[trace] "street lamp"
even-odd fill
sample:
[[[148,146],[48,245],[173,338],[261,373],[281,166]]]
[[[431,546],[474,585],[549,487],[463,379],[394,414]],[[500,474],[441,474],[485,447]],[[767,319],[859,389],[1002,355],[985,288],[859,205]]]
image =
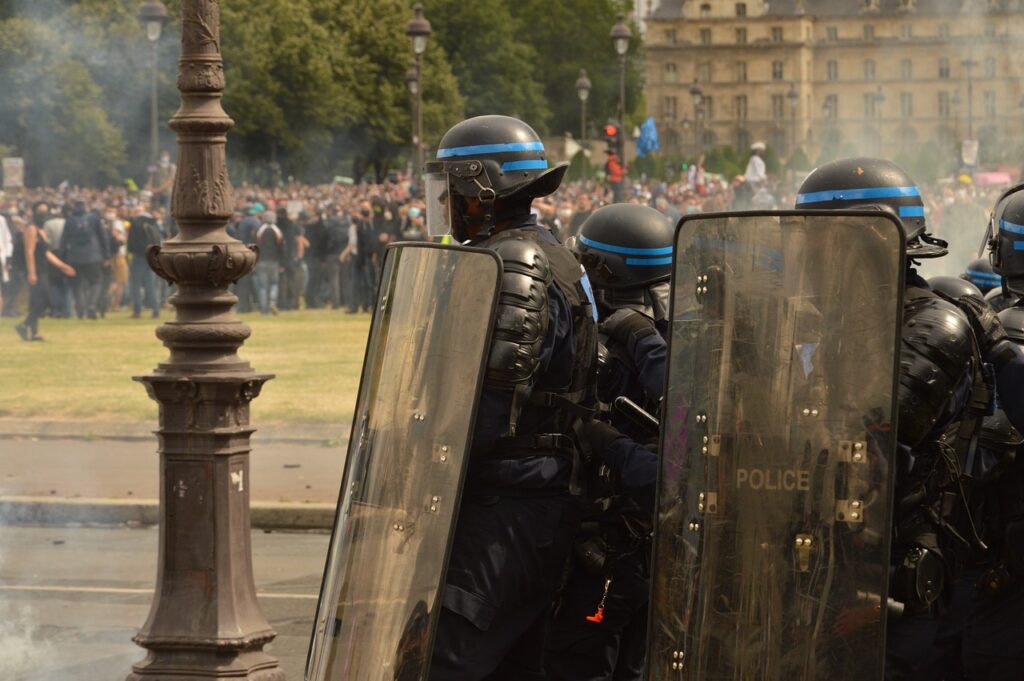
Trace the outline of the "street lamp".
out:
[[[151,66],[151,163],[155,165],[159,153],[157,96],[158,92],[158,45],[162,32],[163,25],[168,21],[168,12],[164,4],[158,0],[147,0],[139,7],[138,19],[145,29],[147,38],[152,45]]]
[[[581,69],[575,85],[579,99],[581,103],[581,132],[580,137],[581,141],[586,141],[586,105],[592,88],[592,84],[585,69]]]
[[[697,80],[695,78],[689,90],[694,106],[695,134],[695,145],[698,157],[703,154],[703,92]]]
[[[250,525],[250,405],[271,375],[258,373],[237,352],[252,331],[233,314],[236,298],[230,287],[253,270],[259,257],[255,248],[229,236],[225,228],[235,206],[226,163],[226,137],[233,124],[220,105],[225,83],[220,46],[220,3],[207,0],[181,0],[182,33],[178,80],[182,104],[169,125],[178,134],[179,168],[189,179],[174,184],[172,210],[180,232],[147,250],[146,260],[159,277],[175,285],[175,318],[155,330],[170,354],[150,374],[136,377],[159,404],[160,527],[156,584],[147,621],[133,640],[148,651],[146,658],[134,664],[127,681],[182,679],[284,680],[277,661],[263,650],[276,636],[258,603],[253,576]],[[142,5],[156,23],[167,15],[158,1]]]
[[[968,123],[968,139],[973,139],[973,77],[972,79],[973,68],[977,66],[979,62],[971,58],[962,60],[961,65],[965,68],[967,75],[967,101]]]
[[[619,65],[619,123],[621,129],[625,124],[625,75],[626,57],[633,34],[626,22],[624,15],[620,14],[610,34],[616,54],[618,55]],[[618,152],[620,162],[624,162],[624,136],[620,134],[620,140]]]
[[[422,57],[426,49],[428,37],[433,33],[430,22],[425,18],[422,4],[418,3],[414,6],[414,16],[407,25],[405,33],[411,39],[415,60],[414,66],[416,81],[415,85],[409,85],[410,91],[415,96],[415,119],[416,117],[414,140],[416,155],[416,166],[415,177],[420,178],[424,161],[423,155],[422,74]],[[407,85],[409,76],[407,72]],[[417,181],[417,186],[421,185]]]
[[[405,81],[412,98],[412,140],[414,152],[414,160],[410,162],[410,166],[418,161],[419,138],[418,123],[418,104],[419,84],[419,72],[415,63],[407,71],[405,75]],[[410,174],[410,177],[415,177],[419,172],[419,168],[414,168]]]
[[[797,146],[797,123],[796,119],[797,107],[799,100],[799,94],[794,84],[792,83],[786,95],[788,101],[790,105],[791,113],[790,155],[794,152]]]

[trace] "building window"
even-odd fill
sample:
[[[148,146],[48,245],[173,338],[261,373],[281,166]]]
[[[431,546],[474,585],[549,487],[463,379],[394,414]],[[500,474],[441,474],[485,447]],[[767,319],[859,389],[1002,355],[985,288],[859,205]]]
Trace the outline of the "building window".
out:
[[[714,111],[713,98],[709,96],[704,96],[702,99],[698,114],[703,116],[705,121],[712,119]]]
[[[702,82],[711,82],[711,64],[708,62],[703,62],[698,65],[698,80]]]
[[[984,92],[984,106],[985,116],[989,118],[994,118],[996,115],[996,93],[990,90]]]
[[[772,61],[772,80],[777,81],[781,81],[784,77],[784,65],[782,61]]]
[[[711,4],[702,4],[700,7],[700,18],[709,18],[711,14]]]
[[[831,42],[834,42],[838,40],[838,31],[837,27],[830,26],[826,28],[826,39]]]
[[[994,57],[989,57],[984,60],[984,77],[990,79],[996,77],[996,61]]]
[[[863,28],[863,32],[864,40],[869,41],[873,41],[875,38],[875,30],[874,26],[870,25],[865,25]]]
[[[668,44],[677,44],[677,34],[675,30],[666,30],[665,35],[665,42]]]
[[[912,25],[906,24],[901,26],[901,37],[904,39],[912,39],[913,35]]]
[[[985,33],[986,37],[992,38],[996,37],[996,25],[990,24],[985,26]]]
[[[913,98],[911,93],[905,92],[900,94],[900,102],[901,116],[905,118],[909,118],[913,116]]]
[[[663,116],[666,120],[675,120],[677,116],[677,97],[664,97]]]
[[[950,79],[950,67],[948,58],[943,57],[939,59],[938,68],[938,79]]]
[[[746,120],[748,116],[747,97],[744,95],[740,95],[735,97],[736,120]]]
[[[737,82],[747,82],[747,66],[746,62],[736,62],[736,78]]]
[[[877,97],[875,93],[867,93],[863,95],[864,111],[864,117],[868,119],[878,118],[877,103]]]
[[[938,92],[938,115],[942,118],[949,118],[951,114],[951,99],[948,92]]]
[[[838,119],[838,96],[834,94],[826,95],[823,110],[823,111],[826,118],[833,120]]]
[[[747,44],[747,28],[735,28],[736,42],[738,44]]]
[[[771,101],[772,119],[779,120],[785,117],[785,96],[780,94],[771,95]]]
[[[949,39],[949,28],[948,24],[940,24],[938,27],[938,35],[940,39]]]
[[[746,3],[736,3],[735,6],[736,17],[743,17],[747,16],[747,7]]]
[[[864,62],[864,79],[867,81],[874,81],[876,76],[876,65],[874,61],[869,59]]]
[[[700,42],[703,45],[708,45],[712,43],[711,36],[711,28],[702,28],[699,30]]]
[[[826,65],[827,69],[826,77],[828,81],[836,81],[838,78],[838,62],[835,60],[829,60]]]
[[[902,59],[900,65],[901,78],[904,80],[912,80],[912,61],[909,59]]]
[[[676,83],[678,79],[677,67],[675,63],[666,63],[664,66],[664,83]]]
[[[781,27],[771,27],[771,38],[772,42],[783,42],[784,37],[783,28]]]

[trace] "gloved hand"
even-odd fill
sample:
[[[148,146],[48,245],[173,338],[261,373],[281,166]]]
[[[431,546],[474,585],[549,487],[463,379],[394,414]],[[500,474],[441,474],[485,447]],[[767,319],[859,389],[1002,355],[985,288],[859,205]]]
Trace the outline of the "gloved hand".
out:
[[[599,420],[592,420],[585,423],[583,426],[581,435],[590,451],[600,456],[613,442],[626,436],[611,425]]]
[[[965,295],[958,299],[959,306],[966,311],[970,321],[983,356],[987,355],[998,343],[1008,338],[1003,326],[996,313],[987,302],[975,295]]]
[[[635,355],[636,342],[657,332],[654,320],[639,312],[628,308],[623,308],[616,311],[599,325],[599,330],[610,338],[622,344],[630,355]]]

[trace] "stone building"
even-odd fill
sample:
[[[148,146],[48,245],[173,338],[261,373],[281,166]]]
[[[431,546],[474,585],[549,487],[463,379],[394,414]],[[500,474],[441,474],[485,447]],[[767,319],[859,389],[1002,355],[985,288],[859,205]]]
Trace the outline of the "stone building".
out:
[[[656,118],[665,152],[689,155],[710,146],[730,145],[742,153],[754,140],[764,140],[786,157],[795,147],[802,147],[810,158],[861,153],[893,157],[918,151],[927,144],[954,155],[960,141],[972,136],[981,142],[983,160],[1005,160],[1009,149],[1020,150],[1024,133],[1024,0],[663,0],[648,18],[646,40],[646,95],[649,112]]]

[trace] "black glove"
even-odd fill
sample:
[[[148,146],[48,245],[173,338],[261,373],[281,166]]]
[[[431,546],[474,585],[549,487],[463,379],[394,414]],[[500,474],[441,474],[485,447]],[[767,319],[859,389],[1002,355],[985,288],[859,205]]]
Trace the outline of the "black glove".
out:
[[[599,455],[605,451],[616,440],[626,437],[613,426],[602,421],[594,420],[584,423],[581,435],[590,451]]]
[[[957,302],[966,313],[970,321],[983,356],[987,355],[994,347],[1002,341],[1007,339],[1007,335],[1003,326],[996,313],[987,302],[975,295],[966,295],[960,297]]]
[[[639,312],[628,308],[623,308],[616,311],[598,326],[600,331],[624,346],[631,357],[635,355],[636,345],[640,340],[657,332],[654,320]]]

